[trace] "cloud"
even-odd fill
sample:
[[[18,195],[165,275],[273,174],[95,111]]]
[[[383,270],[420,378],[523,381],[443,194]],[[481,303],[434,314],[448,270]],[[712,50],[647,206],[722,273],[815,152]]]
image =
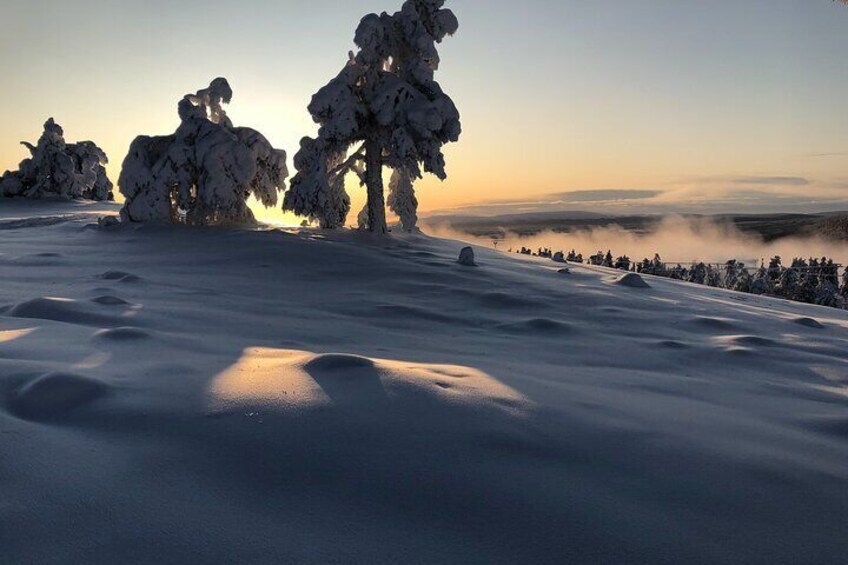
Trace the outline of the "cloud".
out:
[[[663,194],[658,190],[632,189],[602,189],[598,190],[578,190],[532,196],[524,199],[516,199],[493,201],[486,201],[475,204],[434,211],[423,215],[428,216],[461,214],[468,215],[489,216],[522,213],[568,211],[575,211],[574,204],[579,204],[581,209],[592,208],[603,208],[620,206],[630,202],[649,200]]]
[[[762,176],[753,176],[749,177],[743,177],[732,179],[731,182],[737,185],[757,185],[780,186],[806,186],[810,185],[810,181],[802,177]]]
[[[649,199],[660,195],[662,191],[654,190],[624,189],[625,190],[608,189],[604,190],[589,190],[571,191],[552,194],[540,198],[549,200],[553,202],[606,202]]]
[[[840,157],[844,157],[848,156],[848,152],[824,152],[820,153],[810,153],[805,155],[806,157],[815,158],[823,158]]]
[[[450,215],[495,216],[545,212],[550,213],[564,212],[581,213],[587,212],[609,216],[691,214],[705,214],[810,213],[848,210],[848,184],[845,179],[815,180],[800,176],[754,175],[750,176],[719,176],[682,179],[654,188],[573,190],[509,200],[483,202],[451,209],[431,212],[422,216]]]

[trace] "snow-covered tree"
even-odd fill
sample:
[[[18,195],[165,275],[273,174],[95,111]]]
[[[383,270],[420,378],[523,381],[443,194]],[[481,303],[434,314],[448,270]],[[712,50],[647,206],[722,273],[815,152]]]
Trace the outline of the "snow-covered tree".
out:
[[[693,264],[688,274],[687,281],[696,284],[702,285],[707,284],[709,273],[707,267],[702,261],[696,264]]]
[[[338,152],[333,155],[326,155],[323,151],[321,141],[306,137],[300,141],[300,149],[294,157],[294,167],[301,172],[292,178],[290,190],[286,193],[284,208],[310,212],[301,214],[316,220],[323,229],[332,229],[343,226],[351,206],[350,199],[345,190],[344,183],[347,166],[343,166],[344,153]]]
[[[360,23],[353,38],[359,52],[349,54],[348,62],[338,75],[314,95],[308,109],[319,128],[317,139],[304,140],[295,162],[297,172],[284,199],[284,209],[306,216],[329,228],[343,225],[351,206],[344,187],[344,176],[354,172],[367,190],[367,228],[381,234],[387,231],[382,168],[389,167],[409,176],[410,186],[398,184],[402,189],[393,201],[409,222],[413,218],[409,210],[417,207],[410,183],[427,172],[446,179],[443,144],[458,141],[461,131],[460,116],[453,102],[433,78],[440,61],[436,45],[458,30],[458,22],[452,11],[442,8],[446,0],[406,0],[399,12],[366,15]]]
[[[50,117],[44,125],[44,131],[35,146],[27,142],[21,142],[31,152],[31,157],[22,161],[17,171],[7,171],[0,179],[0,196],[9,197],[22,197],[36,199],[53,196],[68,198],[81,198],[95,200],[113,200],[113,186],[106,173],[104,165],[108,163],[107,155],[93,142],[66,143],[63,128]]]
[[[223,104],[230,103],[233,92],[225,78],[217,78],[206,88],[184,97],[177,106],[181,124],[173,135],[152,137],[140,136],[132,142],[119,179],[120,190],[127,200],[120,216],[126,221],[144,222],[157,221],[184,223],[195,226],[248,223],[256,221],[246,202],[252,194],[266,207],[275,206],[288,174],[285,151],[274,149],[263,135],[250,128],[234,127],[223,108]]]
[[[750,293],[752,288],[753,279],[747,268],[743,266],[737,271],[735,279],[732,286],[727,286],[725,287],[738,292]]]
[[[596,254],[589,257],[589,264],[595,266],[602,266],[604,261],[604,255],[602,251],[598,251]]]
[[[769,269],[762,264],[751,281],[750,292],[757,295],[770,294],[773,292],[773,283],[771,278]]]
[[[771,279],[772,283],[776,283],[780,278],[783,270],[782,264],[782,260],[780,256],[776,256],[771,259],[770,260],[768,268],[769,278]]]
[[[416,231],[418,218],[417,213],[418,201],[416,197],[412,178],[404,168],[394,169],[389,185],[389,192],[387,203],[390,210],[398,216],[401,226],[404,231]]]

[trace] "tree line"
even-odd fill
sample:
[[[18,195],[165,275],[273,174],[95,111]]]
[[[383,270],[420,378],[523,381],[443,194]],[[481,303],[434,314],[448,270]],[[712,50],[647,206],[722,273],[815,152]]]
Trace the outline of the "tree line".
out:
[[[767,261],[761,260],[759,267],[750,267],[738,260],[729,260],[723,263],[710,263],[694,261],[686,265],[666,262],[657,254],[651,259],[636,261],[625,255],[615,257],[611,251],[599,252],[584,259],[584,255],[573,250],[567,253],[560,251],[555,252],[548,248],[539,248],[536,252],[524,246],[515,251],[520,254],[548,258],[558,262],[567,262],[605,267],[619,270],[668,278],[706,286],[759,295],[776,297],[793,301],[844,309],[848,303],[848,270],[831,258],[794,258],[786,265],[780,256],[775,256]]]

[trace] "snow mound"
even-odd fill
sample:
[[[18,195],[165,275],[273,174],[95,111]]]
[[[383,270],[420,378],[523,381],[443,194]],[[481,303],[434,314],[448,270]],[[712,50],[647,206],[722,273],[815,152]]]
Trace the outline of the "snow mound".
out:
[[[650,285],[639,275],[635,273],[626,273],[616,279],[613,283],[614,285],[630,288],[645,289],[650,288]]]
[[[93,298],[91,301],[98,304],[108,306],[126,306],[130,304],[128,302],[118,297],[109,295],[104,295]]]
[[[680,350],[689,349],[690,347],[689,345],[683,342],[675,340],[662,340],[657,344],[663,348],[674,350]]]
[[[113,328],[101,330],[95,333],[94,337],[100,339],[111,341],[117,341],[121,342],[126,341],[136,341],[150,338],[151,336],[150,332],[140,328],[128,327],[116,327],[118,328]]]
[[[13,306],[6,312],[6,316],[29,319],[39,319],[79,325],[98,326],[110,326],[119,325],[118,319],[112,316],[103,315],[90,310],[91,306],[74,300],[48,297],[42,297],[23,302]]]
[[[496,309],[513,309],[528,308],[537,305],[533,302],[522,297],[502,292],[491,292],[480,295],[479,300],[483,306]]]
[[[755,350],[759,348],[767,348],[776,347],[780,345],[776,340],[754,335],[736,335],[734,336],[724,336],[715,338],[718,343],[728,345],[730,349],[746,349]]]
[[[406,322],[419,320],[455,325],[467,325],[470,320],[457,316],[447,314],[427,308],[400,304],[387,304],[368,309],[360,314],[364,319],[369,318],[373,318],[379,320],[384,323],[400,322]]]
[[[706,329],[715,331],[728,330],[737,330],[739,327],[736,321],[728,318],[708,316],[695,316],[689,319],[691,324]]]
[[[361,410],[366,414],[375,407],[406,413],[412,406],[424,412],[415,425],[424,428],[446,420],[454,410],[464,408],[502,414],[506,411],[516,416],[531,409],[530,402],[517,392],[479,370],[459,366],[426,364],[376,359],[346,354],[315,354],[305,351],[251,348],[246,350],[240,360],[215,378],[209,388],[210,408],[212,412],[259,410],[292,414],[315,409],[351,408]]]
[[[511,333],[524,334],[539,336],[554,336],[566,334],[572,332],[573,328],[568,324],[547,318],[535,318],[520,322],[501,325],[500,329]]]
[[[28,254],[9,259],[9,262],[20,267],[32,266],[44,268],[60,266],[64,264],[64,259],[58,254]]]
[[[308,372],[327,373],[333,373],[355,371],[363,369],[368,369],[372,370],[376,368],[375,362],[368,358],[354,355],[340,354],[327,354],[317,356],[303,366]]]
[[[102,273],[96,277],[103,280],[123,282],[129,283],[130,282],[137,282],[141,280],[141,278],[133,274],[127,272],[121,271],[113,270]]]
[[[15,230],[25,228],[30,228],[47,227],[70,222],[73,218],[69,216],[46,216],[44,217],[36,217],[17,219],[4,220],[0,221],[0,230]]]
[[[42,420],[58,417],[80,407],[91,403],[109,393],[110,387],[101,381],[78,375],[66,373],[49,373],[23,385],[13,396],[9,404],[9,408],[11,412],[25,419]]]
[[[810,328],[817,329],[823,329],[826,327],[818,321],[812,318],[806,317],[801,317],[792,321],[796,324]]]

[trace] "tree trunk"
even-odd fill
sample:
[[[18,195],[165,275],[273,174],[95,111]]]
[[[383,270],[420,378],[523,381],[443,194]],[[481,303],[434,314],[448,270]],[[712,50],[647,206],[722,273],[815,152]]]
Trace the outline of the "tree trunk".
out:
[[[383,234],[387,233],[384,191],[382,171],[383,166],[382,149],[379,143],[369,141],[366,146],[366,179],[367,193],[368,227],[371,232]]]

